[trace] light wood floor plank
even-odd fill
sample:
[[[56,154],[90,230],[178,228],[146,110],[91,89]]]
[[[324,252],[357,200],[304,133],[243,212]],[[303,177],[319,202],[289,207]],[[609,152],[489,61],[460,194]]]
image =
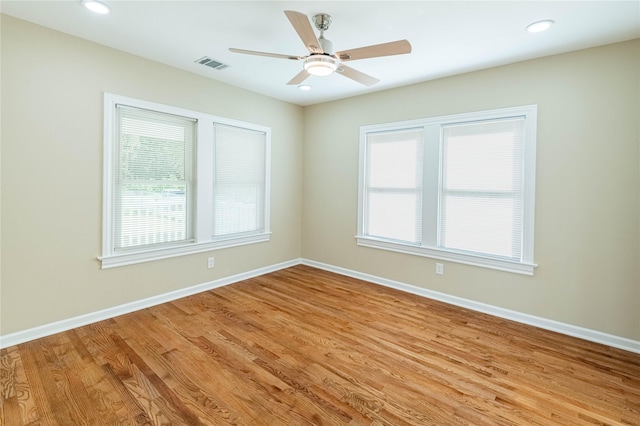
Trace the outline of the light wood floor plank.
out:
[[[520,324],[305,266],[297,266],[6,349],[0,350],[0,419],[2,425],[64,425],[87,424],[174,425],[588,425],[640,425],[640,355]]]

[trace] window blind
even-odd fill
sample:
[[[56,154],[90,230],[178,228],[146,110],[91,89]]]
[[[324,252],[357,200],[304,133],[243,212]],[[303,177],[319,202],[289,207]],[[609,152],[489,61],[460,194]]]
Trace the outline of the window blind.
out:
[[[214,146],[213,200],[213,237],[261,231],[265,230],[265,190],[266,136],[264,132],[215,123],[214,128],[215,141]]]
[[[424,137],[422,128],[398,131],[373,133],[367,134],[366,144],[365,209],[365,233],[371,237],[385,238],[419,244],[421,240],[422,230],[422,202]]]
[[[439,246],[443,248],[484,254],[518,261],[522,261],[523,229],[524,150],[524,117],[448,125],[443,126],[439,224]]]
[[[144,246],[162,245],[193,240],[193,180],[194,172],[193,149],[195,133],[195,120],[169,114],[118,105],[116,109],[117,121],[118,145],[114,163],[115,171],[115,197],[114,250],[122,250]]]

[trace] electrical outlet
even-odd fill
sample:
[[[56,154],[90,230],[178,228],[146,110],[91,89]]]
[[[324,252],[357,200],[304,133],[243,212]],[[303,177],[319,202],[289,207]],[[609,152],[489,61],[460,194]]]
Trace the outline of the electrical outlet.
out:
[[[214,268],[214,257],[209,257],[207,263],[208,268]]]
[[[436,274],[441,275],[445,274],[444,273],[444,268],[442,263],[436,263],[436,271],[435,269]]]

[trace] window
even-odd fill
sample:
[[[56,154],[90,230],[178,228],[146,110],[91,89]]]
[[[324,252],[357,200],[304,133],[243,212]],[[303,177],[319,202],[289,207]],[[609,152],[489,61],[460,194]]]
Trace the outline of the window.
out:
[[[102,268],[106,268],[188,254],[220,248],[269,240],[269,192],[270,128],[178,108],[109,94],[105,94],[105,142],[103,240]]]
[[[263,133],[252,130],[220,124],[215,124],[215,128],[213,194],[213,204],[212,225],[214,237],[258,232],[264,228],[264,213],[265,195],[264,190],[265,162],[265,146]]]
[[[359,203],[357,241],[359,245],[402,252],[531,275],[535,266],[533,259],[536,106],[527,106],[380,125],[361,127]]]
[[[368,174],[365,180],[366,188],[367,211],[366,224],[367,234],[374,237],[417,244],[421,243],[422,207],[423,129],[410,129],[397,131],[373,133],[369,134],[366,155],[366,168]]]
[[[114,252],[173,243],[193,242],[193,196],[194,178],[193,151],[196,120],[168,114],[116,105],[116,123],[120,141],[114,145],[114,209]]]

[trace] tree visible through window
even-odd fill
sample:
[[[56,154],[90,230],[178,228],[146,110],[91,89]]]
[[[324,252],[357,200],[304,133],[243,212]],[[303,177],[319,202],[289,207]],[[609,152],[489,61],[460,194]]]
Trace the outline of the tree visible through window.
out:
[[[118,107],[120,131],[119,153],[117,162],[115,248],[116,250],[162,243],[193,240],[189,217],[193,213],[192,192],[192,152],[195,121],[188,119],[155,112]]]
[[[183,109],[115,95],[105,94],[105,160],[102,268],[110,267],[269,240],[270,154],[270,128]]]

